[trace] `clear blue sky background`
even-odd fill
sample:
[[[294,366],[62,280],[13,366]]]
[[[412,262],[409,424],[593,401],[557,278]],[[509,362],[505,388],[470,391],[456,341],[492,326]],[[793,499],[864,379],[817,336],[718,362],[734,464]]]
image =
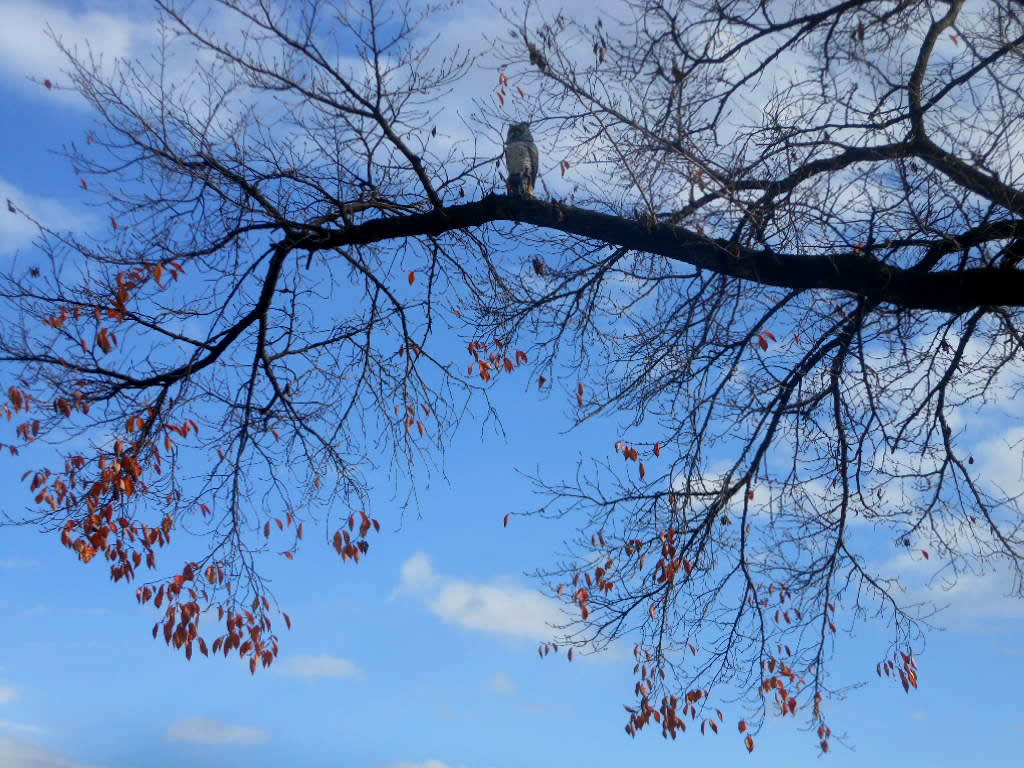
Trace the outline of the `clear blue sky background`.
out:
[[[514,469],[569,475],[579,457],[611,452],[618,425],[604,420],[566,434],[572,412],[569,395],[543,398],[515,376],[494,388],[507,433],[503,439],[469,421],[448,453],[449,484],[436,476],[421,487],[421,518],[409,513],[402,525],[385,488],[374,509],[384,528],[360,566],[344,565],[328,547],[324,531],[310,532],[296,562],[266,560],[275,593],[295,621],[275,668],[252,677],[242,662],[196,656],[190,664],[149,636],[154,610],[136,605],[132,588],[113,584],[101,560],[84,567],[51,536],[27,529],[0,528],[0,768],[107,768],[137,766],[376,766],[390,768],[510,768],[583,765],[602,768],[684,761],[799,767],[824,759],[837,766],[1015,764],[1024,730],[1024,609],[1003,597],[1007,583],[1000,573],[967,581],[942,599],[952,604],[919,660],[922,685],[911,697],[873,675],[882,637],[868,626],[840,638],[838,676],[868,683],[831,708],[830,721],[849,736],[823,759],[798,721],[769,721],[752,756],[743,750],[730,707],[723,735],[702,737],[692,728],[677,741],[665,741],[652,729],[631,740],[623,731],[625,703],[632,689],[631,657],[621,653],[566,662],[563,654],[540,660],[535,651],[554,608],[521,573],[553,563],[560,541],[574,532],[573,522],[516,518],[503,530],[501,518],[531,505],[530,487]],[[125,11],[121,4],[0,1],[0,196],[50,222],[102,233],[105,217],[87,208],[72,170],[48,150],[84,136],[91,116],[73,97],[28,83],[30,76],[61,82],[58,58],[40,32],[47,21],[73,41],[86,34],[106,56],[140,53],[153,16],[143,4]],[[1019,405],[978,435],[978,460],[1006,470],[1005,483],[1019,482],[1019,458],[999,446],[1020,421]],[[0,260],[31,252],[31,230],[0,208]],[[3,457],[0,472],[4,508],[19,509],[31,500],[18,478],[33,456],[20,463]],[[469,5],[461,30],[490,22],[488,7]]]

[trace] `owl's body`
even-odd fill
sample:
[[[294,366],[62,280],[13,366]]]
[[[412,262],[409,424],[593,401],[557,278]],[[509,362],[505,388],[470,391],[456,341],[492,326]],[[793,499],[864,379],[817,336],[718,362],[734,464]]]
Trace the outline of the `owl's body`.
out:
[[[533,198],[538,173],[539,159],[539,152],[530,132],[528,123],[518,123],[509,125],[505,147],[505,159],[508,172],[507,183],[508,195],[515,197]]]

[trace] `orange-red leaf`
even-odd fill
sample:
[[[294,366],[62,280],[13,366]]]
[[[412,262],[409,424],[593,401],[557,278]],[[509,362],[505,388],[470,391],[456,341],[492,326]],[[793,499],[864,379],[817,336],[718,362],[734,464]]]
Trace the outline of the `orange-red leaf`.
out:
[[[745,739],[745,744],[748,751],[752,753],[754,749],[755,745],[753,737],[749,734]]]
[[[408,274],[408,281],[409,285],[413,285],[416,279],[416,275],[415,271],[410,271]]]
[[[738,730],[741,734],[747,731],[748,725],[745,720],[740,720],[738,724]]]
[[[510,521],[510,513],[508,513],[504,516],[503,521],[503,527],[507,527]]]

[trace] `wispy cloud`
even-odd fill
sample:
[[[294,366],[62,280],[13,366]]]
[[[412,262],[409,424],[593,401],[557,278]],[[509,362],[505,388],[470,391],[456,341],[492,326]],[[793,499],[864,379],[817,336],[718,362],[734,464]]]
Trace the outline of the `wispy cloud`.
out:
[[[439,760],[431,759],[425,760],[427,761],[417,763],[409,762],[402,762],[390,764],[385,768],[454,768]]]
[[[521,637],[536,640],[548,640],[553,632],[552,626],[565,621],[559,605],[553,600],[533,590],[511,585],[488,585],[459,581],[452,581],[442,586],[437,596],[428,603],[430,610],[444,621],[455,624],[467,629]]]
[[[400,573],[401,583],[398,591],[420,593],[432,589],[440,583],[440,576],[433,569],[429,559],[424,553],[420,552],[415,554],[403,564]]]
[[[554,600],[532,589],[510,584],[479,584],[445,577],[435,571],[426,555],[421,552],[412,556],[401,568],[401,584],[395,592],[411,594],[423,601],[430,611],[444,621],[467,629],[541,641],[550,639],[553,633],[552,626],[566,621],[559,604]]]
[[[982,574],[961,574],[954,585],[947,589],[940,586],[931,590],[931,598],[941,605],[948,605],[947,612],[940,615],[939,620],[946,616],[960,624],[967,620],[977,621],[1024,618],[1024,600],[1013,596],[1013,577],[1006,569]]]
[[[105,63],[109,64],[114,58],[125,57],[139,52],[153,41],[154,26],[149,20],[135,19],[123,13],[111,13],[96,8],[100,3],[93,3],[90,11],[75,11],[66,7],[29,0],[9,0],[3,4],[4,22],[0,27],[0,70],[10,81],[34,88],[25,78],[51,79],[58,87],[50,92],[39,88],[40,95],[47,98],[71,101],[84,106],[84,102],[78,95],[61,90],[62,82],[61,70],[67,67],[66,61],[46,33],[47,24],[71,48],[88,40],[95,52],[102,52]]]
[[[54,198],[28,194],[6,179],[0,177],[0,255],[11,253],[30,244],[39,233],[39,228],[22,213],[26,213],[38,222],[51,225],[58,223],[61,230],[85,231],[95,224],[98,220],[86,214],[77,213],[63,203]],[[7,207],[7,200],[16,208],[17,214],[10,213]]]
[[[13,686],[5,684],[0,684],[0,705],[4,705],[13,701],[18,696],[18,690]]]
[[[401,580],[391,594],[411,596],[423,603],[430,612],[445,622],[470,631],[484,632],[511,638],[520,638],[541,642],[558,640],[558,627],[567,625],[572,620],[558,601],[531,588],[503,582],[485,584],[452,578],[436,571],[425,553],[418,552],[402,565]],[[614,662],[627,657],[620,643],[613,643],[597,652],[590,644],[575,649],[577,659],[593,662]]]
[[[1022,462],[1020,447],[1024,439],[1024,427],[1012,427],[1000,433],[980,442],[975,446],[974,454],[979,466],[978,473],[983,480],[994,485],[1009,496],[1024,493],[1024,462]]]
[[[42,734],[46,730],[36,725],[6,720],[0,720],[0,730],[10,732],[37,736]]]
[[[266,731],[256,728],[226,724],[213,719],[203,718],[192,718],[176,723],[169,728],[166,737],[168,741],[208,745],[221,744],[251,745],[265,743],[269,737]]]
[[[339,679],[362,678],[363,674],[362,670],[350,660],[324,654],[319,655],[303,655],[289,658],[280,665],[279,670],[282,674],[309,679],[324,678]]]
[[[935,577],[936,567],[933,560],[926,560],[914,551],[898,554],[876,570],[885,577],[897,577],[907,588],[902,601],[908,603],[927,601],[942,609],[933,621],[950,629],[992,628],[994,622],[1024,618],[1024,599],[1013,596],[1014,584],[1013,574],[1001,562],[984,573],[962,572],[953,578],[942,575]]]
[[[0,568],[9,569],[13,569],[30,568],[38,566],[38,561],[26,558],[0,558]]]
[[[6,768],[90,768],[86,764],[78,762],[67,757],[44,745],[34,744],[12,737],[0,735],[0,764]]]
[[[510,694],[515,692],[516,688],[516,684],[503,672],[498,672],[490,681],[489,686],[492,691],[501,694]]]

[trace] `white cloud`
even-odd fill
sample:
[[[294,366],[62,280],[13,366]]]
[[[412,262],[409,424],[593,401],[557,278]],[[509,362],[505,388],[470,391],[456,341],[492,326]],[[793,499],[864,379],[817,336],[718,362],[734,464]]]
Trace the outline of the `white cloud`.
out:
[[[61,231],[69,230],[80,232],[87,230],[98,220],[88,214],[79,214],[55,198],[32,195],[24,192],[12,183],[0,176],[0,254],[11,253],[17,249],[29,245],[39,233],[38,226],[21,213],[23,212],[42,224]],[[8,199],[15,206],[19,213],[11,214],[7,207]]]
[[[940,624],[946,616],[960,625],[967,621],[978,621],[994,619],[1017,619],[1024,618],[1024,600],[1012,596],[1012,577],[1007,570],[1000,570],[983,574],[961,574],[954,585],[948,589],[937,587],[931,590],[930,598],[940,605],[948,605],[948,609],[938,617]]]
[[[59,89],[66,82],[60,71],[67,68],[66,60],[45,32],[48,24],[70,49],[88,40],[94,52],[103,55],[106,65],[116,58],[139,53],[151,46],[155,29],[151,21],[135,20],[123,14],[115,14],[94,8],[101,3],[92,2],[93,10],[75,13],[69,9],[27,0],[6,0],[0,4],[5,23],[0,24],[0,70],[9,80],[37,90],[47,98],[71,101],[84,106],[81,97]],[[26,81],[27,77],[52,80],[58,88],[48,92]],[[79,52],[84,56],[84,47]],[[121,9],[132,5],[121,5]]]
[[[406,591],[418,592],[431,589],[439,583],[439,576],[433,571],[430,561],[424,553],[420,552],[415,554],[402,565],[401,572],[401,588]]]
[[[553,631],[551,626],[565,621],[558,603],[534,590],[511,585],[483,585],[460,581],[452,581],[441,586],[438,596],[428,602],[430,610],[445,621],[459,625],[463,628],[540,640],[550,639]]]
[[[168,741],[210,745],[215,744],[225,744],[248,745],[264,743],[268,740],[268,733],[261,729],[227,724],[208,718],[192,718],[176,723],[169,728],[166,737]]]
[[[1024,493],[1024,467],[1022,463],[1020,447],[1024,437],[1024,427],[1011,427],[995,437],[981,441],[976,445],[974,454],[979,466],[979,476],[985,481],[993,484],[1009,496]]]
[[[531,588],[505,583],[481,584],[450,578],[435,571],[427,556],[421,551],[408,560],[401,568],[402,581],[392,594],[409,594],[422,601],[429,611],[446,622],[468,630],[544,642],[555,640],[561,644],[556,627],[568,625],[573,620],[558,601]],[[622,660],[626,655],[617,642],[594,654],[592,646],[576,647],[576,659],[601,662]]]
[[[75,761],[55,751],[47,746],[29,743],[16,738],[0,735],[0,764],[6,768],[89,768],[86,764]]]
[[[550,625],[565,622],[560,607],[556,601],[534,590],[514,585],[485,585],[447,578],[436,572],[426,554],[418,552],[403,564],[401,571],[401,582],[394,593],[412,594],[423,601],[431,612],[445,621],[467,629],[527,638],[540,641],[551,639],[553,631]]]
[[[420,763],[406,762],[402,762],[391,764],[386,768],[452,768],[442,761],[433,759],[429,759]]]
[[[320,655],[303,655],[290,658],[280,665],[279,671],[287,675],[308,679],[325,678],[339,679],[360,678],[363,674],[359,667],[347,659],[322,654]]]
[[[0,705],[4,705],[13,701],[18,696],[18,690],[13,686],[4,684],[0,684]]]
[[[513,693],[516,689],[516,685],[504,672],[498,672],[491,680],[489,685],[492,691],[502,694],[508,694]]]
[[[1013,596],[1013,574],[1001,563],[986,573],[960,573],[954,582],[941,575],[933,579],[937,567],[934,560],[925,560],[916,549],[895,556],[877,570],[882,577],[897,577],[908,588],[901,601],[907,604],[927,601],[942,609],[933,620],[936,624],[960,630],[999,626],[992,622],[1024,618],[1024,600]]]

